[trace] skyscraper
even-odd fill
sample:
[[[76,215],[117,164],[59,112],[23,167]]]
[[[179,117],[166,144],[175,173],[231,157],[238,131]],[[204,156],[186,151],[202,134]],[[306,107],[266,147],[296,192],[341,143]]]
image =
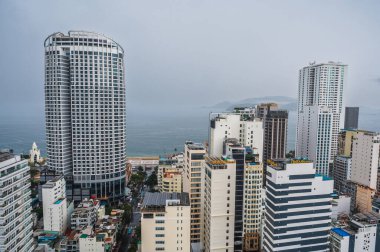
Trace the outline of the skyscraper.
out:
[[[359,111],[359,107],[345,107],[345,113],[344,128],[347,129],[358,129]]]
[[[30,197],[31,193],[30,186],[30,169],[28,165],[28,160],[4,151],[0,151],[0,234],[0,251],[20,251],[29,252],[34,251],[33,236],[32,208],[31,203],[32,201]]]
[[[287,141],[288,117],[288,110],[268,110],[264,115],[263,121],[264,123],[264,138],[263,159],[264,168],[266,170],[267,160],[285,158],[286,153]]]
[[[203,168],[205,173],[204,208],[204,250],[212,252],[215,251],[234,251],[234,239],[235,195],[235,183],[236,167],[235,160],[226,158],[210,157],[206,157]]]
[[[235,138],[244,146],[248,146],[257,150],[261,163],[263,154],[263,121],[259,118],[255,118],[255,109],[247,108],[248,109],[240,110],[236,109],[235,112],[217,113],[210,113],[209,152],[210,155],[220,157],[223,153],[224,141],[228,138]]]
[[[191,230],[191,242],[193,246],[202,247],[203,223],[203,204],[204,182],[204,172],[202,168],[204,163],[206,151],[205,147],[201,144],[194,143],[190,141],[186,141],[184,149],[184,159],[183,182],[183,191],[188,193],[189,195],[191,207],[191,222],[190,226]]]
[[[293,160],[274,160],[268,163],[267,172],[266,203],[266,207],[264,233],[264,251],[328,251],[332,205],[333,181],[326,177],[316,174],[311,161],[295,159]]]
[[[62,33],[54,33],[45,40],[45,98],[46,132],[48,166],[54,170],[62,172],[68,181],[72,180],[75,188],[88,188],[99,197],[115,198],[123,194],[125,181],[126,149],[125,129],[126,125],[126,116],[124,62],[124,52],[121,46],[113,40],[103,35],[91,32],[71,31],[66,35]]]
[[[317,64],[313,63],[299,71],[298,108],[297,137],[296,152],[296,156],[303,156],[313,160],[318,173],[328,174],[329,170],[329,166],[337,152],[338,133],[342,125],[342,115],[343,89],[346,78],[347,66],[340,63],[330,62],[326,64]]]

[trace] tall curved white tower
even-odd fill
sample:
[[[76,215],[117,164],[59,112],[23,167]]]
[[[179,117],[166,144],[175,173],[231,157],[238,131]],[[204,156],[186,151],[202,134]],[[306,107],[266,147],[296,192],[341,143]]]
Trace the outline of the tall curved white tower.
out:
[[[46,124],[47,157],[49,168],[63,173],[65,177],[74,182],[74,188],[81,190],[85,188],[90,189],[91,194],[100,197],[114,198],[123,195],[125,182],[126,152],[126,114],[124,60],[124,52],[121,46],[113,40],[103,35],[91,32],[71,31],[67,35],[60,33],[54,33],[45,40],[45,102]]]

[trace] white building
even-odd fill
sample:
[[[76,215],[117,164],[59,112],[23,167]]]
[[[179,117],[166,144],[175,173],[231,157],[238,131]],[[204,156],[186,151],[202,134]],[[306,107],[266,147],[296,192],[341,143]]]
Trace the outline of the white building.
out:
[[[349,252],[353,251],[370,252],[377,252],[376,248],[377,230],[377,224],[378,220],[372,219],[372,216],[368,216],[361,214],[357,214],[352,217],[347,226],[333,228],[330,233],[331,237],[331,252]]]
[[[162,251],[179,251],[190,252],[190,203],[188,193],[146,193],[141,208],[141,252]]]
[[[79,237],[79,251],[82,252],[105,252],[105,244],[103,235],[99,236],[100,235],[95,235],[81,234]]]
[[[262,239],[261,233],[262,229],[263,199],[262,195],[263,187],[263,167],[262,163],[254,162],[247,162],[247,160],[245,164],[244,177],[244,193],[243,216],[243,245],[244,251],[259,251],[261,247],[260,242]]]
[[[350,214],[351,201],[351,197],[347,195],[343,195],[335,194],[335,193],[331,196],[333,196],[332,205],[332,218],[333,220],[337,220],[339,216],[346,215],[344,216],[349,216]]]
[[[313,161],[316,169],[318,173],[325,174],[329,174],[329,165],[331,161],[332,141],[333,114],[331,109],[326,106],[319,106],[316,105],[312,106],[305,106],[303,110],[298,115],[298,126],[303,129],[297,132],[296,156],[301,157],[305,157]]]
[[[325,64],[318,64],[312,63],[308,66],[303,68],[299,71],[298,106],[297,138],[296,151],[296,157],[304,156],[314,161],[318,173],[328,174],[328,168],[325,163],[327,155],[330,163],[332,162],[334,157],[337,153],[338,134],[343,125],[343,87],[346,81],[347,65],[333,62]],[[315,129],[331,129],[331,133],[327,133],[323,131],[315,131]],[[322,116],[327,118],[320,118],[320,113],[329,114]],[[326,125],[314,125],[317,123]],[[317,106],[311,109],[310,106]],[[325,136],[320,136],[321,132]],[[328,153],[325,152],[328,147]],[[325,137],[330,134],[330,137]]]
[[[73,178],[74,188],[78,188],[90,190],[90,195],[107,198],[117,198],[124,195],[125,182],[126,154],[126,93],[124,67],[124,49],[112,39],[98,33],[79,31],[69,31],[67,35],[59,32],[50,35],[45,41],[45,105],[46,127],[47,161],[49,168],[62,173],[66,177]]]
[[[214,113],[210,115],[210,123],[211,125],[209,135],[209,155],[218,157],[223,155],[223,151],[224,141],[228,138],[234,138],[238,140],[240,144],[256,149],[259,154],[260,158],[259,162],[262,162],[263,152],[263,136],[264,132],[262,119],[258,118],[255,118],[254,109],[248,113],[242,111],[235,113]]]
[[[88,226],[92,226],[96,223],[98,215],[100,208],[100,201],[91,199],[84,199],[73,212],[71,215],[71,229],[74,230],[80,228],[82,228]]]
[[[8,152],[4,152],[0,151],[0,251],[22,251],[26,252],[33,251],[34,246],[33,243],[32,216],[30,182],[30,170],[27,159],[23,160],[20,156],[16,156]]]
[[[66,231],[67,226],[68,222],[68,218],[66,192],[66,182],[63,176],[49,181],[42,186],[43,212],[44,230],[52,231],[56,231],[62,234]]]
[[[379,165],[379,158],[380,136],[379,134],[372,132],[359,131],[354,138],[353,142],[352,153],[352,166],[351,179],[352,181],[371,188],[376,190],[377,186],[377,173]]]
[[[335,159],[334,164],[333,176],[334,178],[334,188],[342,192],[345,181],[347,181],[351,180],[352,166],[352,158],[348,156],[337,155]]]
[[[206,157],[204,165],[205,179],[204,214],[204,249],[211,252],[216,251],[234,251],[234,236],[235,198],[236,164],[234,160],[228,159],[223,159],[215,157]]]
[[[205,147],[201,144],[194,143],[190,141],[187,141],[184,148],[184,160],[183,183],[183,192],[187,192],[189,195],[191,207],[191,242],[195,246],[202,247],[203,237],[202,239],[204,223],[203,225],[203,203],[204,194],[203,196],[204,188],[204,172],[202,172],[202,168],[204,163],[204,158],[206,151]]]
[[[40,155],[40,151],[37,147],[36,143],[34,142],[32,146],[32,149],[30,151],[30,155],[29,162],[32,164],[39,163],[43,161],[43,160]]]
[[[266,207],[264,233],[264,243],[263,250],[269,252],[291,250],[318,251],[327,251],[329,246],[328,238],[329,238],[332,205],[331,204],[333,189],[333,181],[324,176],[320,176],[316,174],[312,162],[304,160],[293,159],[295,160],[273,160],[268,163],[267,172]]]

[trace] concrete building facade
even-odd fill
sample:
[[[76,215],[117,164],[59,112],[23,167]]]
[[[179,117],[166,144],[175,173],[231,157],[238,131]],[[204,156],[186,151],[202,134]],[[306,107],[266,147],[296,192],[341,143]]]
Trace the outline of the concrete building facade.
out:
[[[141,208],[141,252],[162,251],[179,251],[190,252],[190,205],[188,193],[146,193]]]
[[[376,190],[377,186],[377,175],[379,164],[380,137],[380,135],[376,133],[372,132],[361,131],[356,134],[353,140],[352,159],[352,171],[351,180],[359,184],[370,187],[372,189]]]
[[[270,162],[267,169],[266,207],[264,233],[264,243],[263,250],[268,252],[279,251],[294,251],[298,250],[311,251],[327,251],[329,246],[329,235],[332,205],[331,204],[333,188],[333,181],[321,175],[315,173],[312,162],[301,159],[296,159],[292,160],[274,160]]]
[[[44,230],[60,232],[58,233],[63,235],[66,230],[68,222],[68,218],[66,192],[66,182],[63,176],[49,181],[42,186],[43,208],[43,212]]]
[[[22,251],[29,252],[33,251],[34,247],[33,243],[32,216],[30,181],[30,169],[27,159],[23,159],[19,156],[11,154],[10,152],[0,151],[0,251]]]
[[[260,157],[260,162],[262,162],[263,152],[263,139],[264,131],[262,119],[255,117],[255,110],[253,109],[250,111],[239,111],[232,113],[210,113],[209,152],[210,156],[219,156],[223,155],[223,151],[224,141],[228,138],[233,138],[238,140],[240,144],[256,149]]]
[[[347,129],[358,129],[359,115],[359,107],[345,107],[345,115],[344,128]]]
[[[117,198],[123,196],[125,184],[126,150],[126,98],[124,66],[124,52],[121,46],[113,40],[103,35],[97,33],[78,31],[70,31],[67,35],[59,32],[51,35],[45,40],[45,101],[47,160],[49,168],[61,172],[68,181],[73,181],[75,189],[91,189],[91,195],[95,194],[99,197],[110,198]]]
[[[333,62],[323,64],[318,64],[312,63],[299,71],[298,106],[298,111],[296,155],[298,157],[302,156],[313,160],[318,173],[328,174],[328,164],[333,162],[334,157],[337,152],[338,134],[343,125],[343,88],[346,81],[347,65]],[[326,159],[328,163],[326,166]]]
[[[205,180],[204,211],[204,247],[205,251],[215,252],[218,251],[227,251],[231,252],[234,251],[234,240],[235,208],[235,198],[236,164],[235,160],[212,157],[207,156],[204,164]]]
[[[204,157],[206,153],[206,150],[203,144],[197,144],[190,141],[187,141],[184,148],[184,160],[183,183],[183,191],[189,194],[191,209],[191,243],[194,244],[194,243],[198,244],[198,247],[202,247],[204,226],[203,221],[204,177],[203,167],[204,165]]]

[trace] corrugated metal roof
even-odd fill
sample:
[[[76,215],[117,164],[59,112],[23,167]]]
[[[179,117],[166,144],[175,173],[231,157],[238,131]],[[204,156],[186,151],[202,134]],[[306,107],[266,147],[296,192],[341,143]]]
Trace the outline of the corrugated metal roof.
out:
[[[180,200],[180,205],[190,205],[189,201],[189,197],[188,193],[169,193],[165,192],[161,193],[156,192],[154,193],[147,192],[145,195],[142,205],[142,208],[147,207],[164,207],[166,204],[166,200],[176,199]]]

